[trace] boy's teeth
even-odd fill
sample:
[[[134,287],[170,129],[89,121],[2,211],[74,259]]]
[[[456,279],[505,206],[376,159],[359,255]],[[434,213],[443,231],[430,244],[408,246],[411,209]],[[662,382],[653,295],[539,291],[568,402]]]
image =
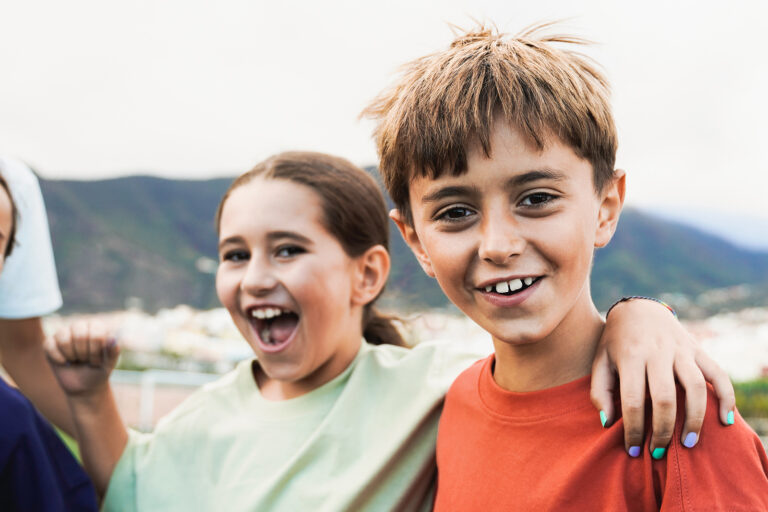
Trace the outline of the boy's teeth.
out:
[[[531,285],[533,281],[533,278],[529,277],[527,277],[523,279],[524,284],[527,286]]]
[[[495,291],[498,293],[508,293],[510,288],[508,282],[500,282],[495,284]]]
[[[520,279],[515,279],[508,282],[510,291],[516,291],[522,288],[523,284],[522,280]]]

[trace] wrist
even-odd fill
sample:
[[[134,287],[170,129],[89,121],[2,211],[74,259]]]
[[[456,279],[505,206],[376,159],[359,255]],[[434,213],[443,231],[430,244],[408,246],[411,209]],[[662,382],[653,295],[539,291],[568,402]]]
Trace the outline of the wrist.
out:
[[[605,315],[607,319],[612,310],[624,303],[638,300],[656,303],[661,307],[666,309],[677,319],[677,313],[670,305],[663,301],[659,299],[653,297],[645,296],[626,296],[619,299],[610,306],[607,311]]]
[[[87,391],[82,391],[67,395],[68,401],[71,407],[80,411],[94,410],[98,410],[113,399],[111,389],[107,381],[104,384]]]

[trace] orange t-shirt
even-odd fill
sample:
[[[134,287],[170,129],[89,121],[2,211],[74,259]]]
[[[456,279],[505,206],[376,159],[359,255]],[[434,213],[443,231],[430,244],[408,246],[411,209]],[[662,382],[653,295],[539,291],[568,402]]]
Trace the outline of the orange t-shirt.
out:
[[[759,439],[737,413],[735,425],[724,427],[717,418],[717,402],[710,388],[705,421],[698,444],[692,449],[683,447],[680,440],[684,408],[683,394],[678,395],[678,418],[672,442],[665,457],[660,460],[651,459],[647,439],[640,458],[630,458],[624,448],[622,419],[606,429],[602,428],[589,396],[590,378],[585,377],[558,387],[529,393],[513,393],[500,388],[492,376],[494,355],[476,363],[457,378],[448,393],[439,426],[437,446],[438,486],[435,504],[436,511],[542,511],[699,510],[768,511],[768,458]]]

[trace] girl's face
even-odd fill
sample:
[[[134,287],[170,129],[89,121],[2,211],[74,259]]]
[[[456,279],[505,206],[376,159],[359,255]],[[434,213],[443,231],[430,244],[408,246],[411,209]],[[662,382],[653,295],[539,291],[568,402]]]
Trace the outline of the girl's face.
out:
[[[12,206],[10,198],[8,194],[4,189],[0,187],[0,273],[2,270],[4,265],[6,248],[9,242],[9,237],[14,221],[12,211]]]
[[[220,216],[219,263],[216,279],[217,294],[241,333],[256,353],[259,365],[255,376],[263,394],[269,398],[291,398],[312,390],[337,376],[350,364],[359,349],[362,333],[361,321],[362,307],[354,298],[353,287],[360,274],[357,260],[348,256],[340,244],[323,226],[321,200],[310,188],[287,180],[257,178],[231,191]]]

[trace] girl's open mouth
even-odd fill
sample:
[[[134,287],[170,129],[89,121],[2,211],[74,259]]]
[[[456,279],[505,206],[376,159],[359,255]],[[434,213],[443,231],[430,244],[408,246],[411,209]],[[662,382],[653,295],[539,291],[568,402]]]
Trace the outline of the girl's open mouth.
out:
[[[257,307],[249,309],[247,313],[250,321],[256,333],[262,349],[267,352],[276,352],[281,350],[287,346],[292,339],[298,325],[299,317],[295,312],[277,307],[269,306],[264,307]]]

